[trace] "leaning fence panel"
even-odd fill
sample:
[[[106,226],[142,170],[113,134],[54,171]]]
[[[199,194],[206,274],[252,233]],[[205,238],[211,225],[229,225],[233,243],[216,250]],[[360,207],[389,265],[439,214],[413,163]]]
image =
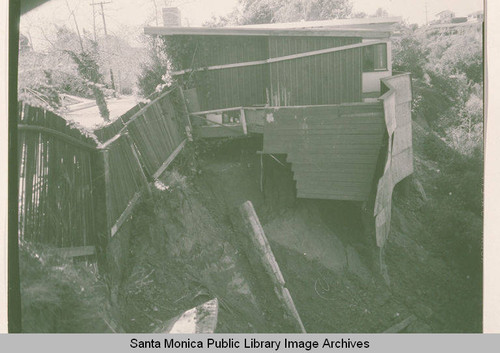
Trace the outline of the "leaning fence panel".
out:
[[[19,205],[18,228],[20,240],[41,243],[59,248],[95,245],[97,229],[94,208],[95,176],[92,170],[93,160],[97,152],[96,143],[77,129],[69,126],[63,118],[51,112],[21,103],[19,107],[18,127],[19,193]]]

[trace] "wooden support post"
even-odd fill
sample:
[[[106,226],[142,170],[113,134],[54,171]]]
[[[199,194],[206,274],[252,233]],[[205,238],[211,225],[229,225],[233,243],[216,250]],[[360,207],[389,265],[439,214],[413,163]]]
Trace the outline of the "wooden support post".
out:
[[[188,111],[186,102],[185,98],[184,93],[181,87],[178,87],[179,93],[182,103],[183,113],[185,114],[186,120],[186,130],[192,131],[192,125],[191,123],[189,111]],[[189,130],[188,128],[189,126]]]
[[[290,294],[288,290],[285,286],[285,281],[278,264],[271,249],[253,205],[250,201],[246,201],[239,209],[246,229],[250,237],[253,247],[249,251],[254,252],[258,260],[263,266],[267,274],[273,283],[274,291],[284,308],[293,320],[298,330],[304,334],[306,331]]]
[[[263,186],[264,170],[263,159],[263,155],[261,152],[260,157],[260,189],[263,194],[264,191]]]
[[[183,140],[176,148],[162,165],[153,175],[153,179],[158,179],[160,176],[167,168],[173,161],[177,155],[181,152],[185,145],[187,140]]]
[[[104,165],[105,189],[106,209],[106,218],[107,222],[106,226],[109,237],[111,233],[112,222],[113,222],[111,218],[112,214],[111,187],[112,186],[111,181],[110,169],[109,160],[109,150],[102,150]]]
[[[241,109],[240,112],[240,121],[242,125],[243,131],[243,132],[246,136],[248,133],[247,129],[247,125],[245,116],[245,112],[244,109]]]
[[[380,270],[381,274],[385,281],[388,287],[389,285],[390,287],[390,278],[388,273],[387,266],[385,262],[385,253],[384,248],[383,246],[379,248],[379,258]]]

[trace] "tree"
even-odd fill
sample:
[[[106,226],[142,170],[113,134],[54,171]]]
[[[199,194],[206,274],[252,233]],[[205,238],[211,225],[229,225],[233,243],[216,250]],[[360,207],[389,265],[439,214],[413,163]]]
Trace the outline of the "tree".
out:
[[[424,69],[428,61],[428,57],[429,51],[416,36],[414,32],[407,29],[399,39],[393,42],[393,69],[397,71],[411,72],[416,78],[422,78],[424,74]]]
[[[78,71],[81,76],[92,90],[101,116],[105,121],[109,121],[109,113],[102,88],[104,87],[101,82],[102,82],[103,78],[96,61],[90,51],[83,51],[78,53],[68,50],[67,52],[77,65]]]
[[[317,20],[325,20],[339,18],[345,18],[351,15],[352,11],[352,5],[350,0],[240,0],[240,11],[237,22],[240,24],[259,24],[268,23],[291,22],[304,20],[308,21]]]

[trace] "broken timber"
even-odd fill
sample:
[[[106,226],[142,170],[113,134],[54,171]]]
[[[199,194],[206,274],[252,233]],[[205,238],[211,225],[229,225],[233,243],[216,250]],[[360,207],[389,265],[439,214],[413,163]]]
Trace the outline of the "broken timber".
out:
[[[239,209],[241,215],[246,229],[250,237],[253,247],[258,259],[263,266],[267,274],[272,280],[274,287],[274,291],[288,313],[294,319],[294,323],[301,333],[307,333],[302,322],[289,291],[285,286],[286,284],[283,276],[269,244],[268,241],[252,203],[247,200]]]

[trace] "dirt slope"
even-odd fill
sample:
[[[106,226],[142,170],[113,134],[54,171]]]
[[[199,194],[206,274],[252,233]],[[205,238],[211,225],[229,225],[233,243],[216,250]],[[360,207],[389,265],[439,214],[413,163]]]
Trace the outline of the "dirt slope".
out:
[[[404,330],[411,332],[478,332],[481,328],[481,280],[476,259],[472,266],[464,266],[453,260],[454,252],[442,253],[442,241],[436,238],[429,227],[427,209],[433,197],[441,201],[438,187],[441,174],[439,162],[428,160],[421,142],[428,134],[418,126],[414,127],[416,175],[395,191],[391,235],[384,251],[390,282],[389,287],[380,274],[378,252],[373,240],[363,227],[360,203],[296,199],[294,182],[284,156],[275,156],[277,160],[256,153],[262,146],[259,138],[200,144],[196,152],[196,165],[191,166],[188,179],[174,172],[163,182],[170,187],[168,191],[158,191],[154,202],[145,205],[134,217],[132,248],[127,274],[124,279],[121,300],[123,321],[128,331],[152,331],[169,318],[214,296],[223,302],[217,332],[292,332],[294,328],[286,322],[268,286],[249,265],[239,241],[240,235],[233,222],[235,209],[247,200],[252,201],[283,273],[307,332],[381,332],[411,315],[418,318]],[[185,160],[180,159],[177,167],[186,172]]]

